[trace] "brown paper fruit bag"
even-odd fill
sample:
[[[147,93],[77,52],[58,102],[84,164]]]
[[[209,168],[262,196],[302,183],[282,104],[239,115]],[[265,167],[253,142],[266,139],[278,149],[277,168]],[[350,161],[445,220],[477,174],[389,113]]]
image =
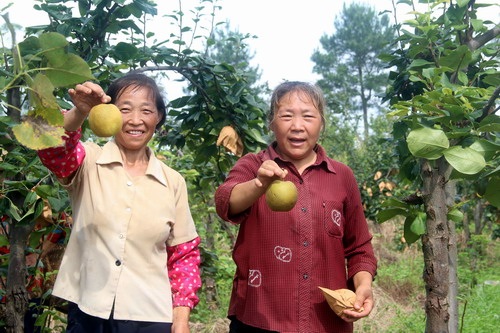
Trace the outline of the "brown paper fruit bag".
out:
[[[330,307],[339,317],[342,315],[344,310],[348,310],[360,312],[364,311],[362,306],[358,311],[354,307],[354,303],[356,299],[356,296],[354,292],[348,289],[342,289],[332,290],[327,288],[317,287],[322,291],[324,296]]]

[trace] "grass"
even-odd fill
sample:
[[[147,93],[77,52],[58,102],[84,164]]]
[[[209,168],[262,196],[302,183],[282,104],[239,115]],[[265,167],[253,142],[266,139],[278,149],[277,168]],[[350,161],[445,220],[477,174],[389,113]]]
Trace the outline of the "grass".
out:
[[[370,333],[381,332],[388,333],[425,332],[425,313],[424,309],[425,293],[425,286],[422,279],[423,263],[423,257],[420,246],[416,243],[408,247],[400,243],[400,231],[397,222],[387,222],[373,229],[374,238],[373,243],[379,263],[378,275],[374,283],[374,293],[376,306],[369,317],[357,322],[355,326],[355,332],[365,332]],[[489,235],[472,235],[472,240],[468,245],[459,236],[459,264],[458,268],[459,288],[459,333],[496,332],[500,326],[500,314],[498,310],[500,306],[500,273],[498,261],[500,254],[500,242],[492,240]]]

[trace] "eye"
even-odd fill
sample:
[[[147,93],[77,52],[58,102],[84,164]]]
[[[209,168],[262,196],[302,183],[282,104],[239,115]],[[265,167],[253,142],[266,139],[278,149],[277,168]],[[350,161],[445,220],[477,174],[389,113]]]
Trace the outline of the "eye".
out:
[[[123,113],[129,113],[130,111],[131,110],[127,107],[124,107],[120,108],[120,111]]]
[[[317,118],[317,115],[313,113],[307,113],[303,115],[303,118],[307,120],[312,120]]]
[[[280,119],[287,120],[292,119],[292,115],[290,114],[282,114],[278,115],[279,120]]]

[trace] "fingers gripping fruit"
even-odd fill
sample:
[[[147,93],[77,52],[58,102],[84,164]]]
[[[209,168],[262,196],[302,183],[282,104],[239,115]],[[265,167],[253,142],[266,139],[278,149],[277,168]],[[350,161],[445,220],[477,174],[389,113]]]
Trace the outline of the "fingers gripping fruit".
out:
[[[93,107],[90,111],[88,119],[89,121],[89,125],[94,134],[100,137],[108,137],[113,136],[119,132],[122,126],[122,115],[119,109],[113,104],[100,104]]]
[[[326,300],[330,307],[338,316],[342,316],[344,310],[349,310],[353,311],[362,312],[363,311],[363,307],[357,311],[354,307],[354,303],[356,299],[356,294],[352,291],[348,289],[341,289],[333,290],[326,288],[319,287],[322,291]]]
[[[266,202],[270,209],[274,211],[289,211],[294,207],[297,200],[297,188],[291,181],[287,181],[275,180],[269,187],[266,192]]]

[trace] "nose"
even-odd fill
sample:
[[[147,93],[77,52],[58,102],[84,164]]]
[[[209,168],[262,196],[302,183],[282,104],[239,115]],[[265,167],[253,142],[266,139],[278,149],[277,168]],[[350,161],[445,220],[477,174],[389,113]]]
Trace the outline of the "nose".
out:
[[[129,122],[135,125],[141,124],[143,121],[142,117],[142,113],[139,111],[135,110],[129,113]]]
[[[299,130],[303,128],[303,124],[304,120],[303,117],[299,116],[293,116],[292,119],[291,126],[292,130]]]

